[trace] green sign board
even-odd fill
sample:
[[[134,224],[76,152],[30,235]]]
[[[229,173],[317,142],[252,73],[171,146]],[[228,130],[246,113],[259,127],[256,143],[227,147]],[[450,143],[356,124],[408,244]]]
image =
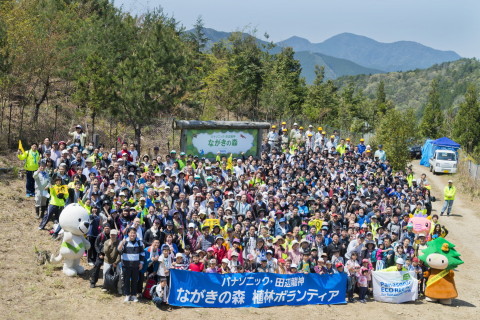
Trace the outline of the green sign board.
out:
[[[197,156],[208,158],[215,158],[218,152],[223,155],[228,155],[231,153],[236,157],[240,157],[242,152],[247,156],[257,156],[258,140],[258,129],[184,129],[182,132],[184,144],[181,149],[188,154],[199,155]]]

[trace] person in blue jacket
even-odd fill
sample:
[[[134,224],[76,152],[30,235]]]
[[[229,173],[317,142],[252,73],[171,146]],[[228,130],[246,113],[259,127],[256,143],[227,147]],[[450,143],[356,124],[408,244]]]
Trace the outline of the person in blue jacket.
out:
[[[366,148],[365,142],[363,141],[366,141],[362,138],[361,137],[360,142],[357,146],[358,147],[358,151],[361,155],[362,154],[365,152]]]

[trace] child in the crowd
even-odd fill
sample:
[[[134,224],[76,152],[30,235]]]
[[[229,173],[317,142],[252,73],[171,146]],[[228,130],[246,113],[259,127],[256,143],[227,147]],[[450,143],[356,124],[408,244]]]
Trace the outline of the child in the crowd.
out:
[[[216,259],[210,259],[209,263],[209,267],[207,268],[205,272],[208,273],[219,273],[219,271],[217,267],[217,263]]]
[[[164,304],[168,305],[168,301],[169,289],[167,282],[167,278],[165,277],[160,277],[159,283],[151,288],[151,292],[152,298],[153,303],[160,309]]]
[[[369,270],[366,268],[362,267],[356,275],[357,279],[357,283],[359,288],[359,300],[362,304],[366,302],[365,297],[367,293],[368,289],[368,276]]]

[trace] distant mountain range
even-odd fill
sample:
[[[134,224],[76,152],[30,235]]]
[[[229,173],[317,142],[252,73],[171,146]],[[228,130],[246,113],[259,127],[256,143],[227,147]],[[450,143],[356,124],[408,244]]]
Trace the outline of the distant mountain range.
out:
[[[403,71],[427,68],[436,64],[461,59],[459,55],[453,51],[443,51],[434,49],[412,41],[400,41],[392,43],[382,43],[367,37],[348,33],[343,33],[332,37],[320,43],[312,43],[306,39],[295,36],[276,43],[277,47],[273,49],[273,53],[278,52],[281,47],[292,47],[295,52],[295,56],[300,62],[302,66],[302,74],[308,83],[312,83],[315,77],[314,70],[315,65],[325,66],[325,79],[335,79],[342,76],[365,74],[374,74],[395,71]],[[209,46],[216,42],[226,39],[230,36],[231,32],[224,32],[205,27],[204,32],[209,41]],[[258,39],[258,43],[265,44],[265,41]]]
[[[306,51],[322,53],[328,55],[349,60],[366,67],[381,70],[388,72],[393,71],[403,71],[427,68],[435,64],[457,60],[461,58],[458,54],[453,51],[443,51],[434,49],[412,41],[401,41],[390,43],[381,43],[367,37],[348,33],[343,33],[332,37],[320,43],[311,43],[306,39],[298,37],[292,37],[276,44],[282,47],[291,47],[296,51]]]

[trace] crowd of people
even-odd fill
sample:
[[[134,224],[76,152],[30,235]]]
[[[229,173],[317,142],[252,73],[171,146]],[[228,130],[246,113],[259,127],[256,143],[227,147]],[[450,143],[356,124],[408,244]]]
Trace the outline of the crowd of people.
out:
[[[95,288],[102,267],[105,275],[110,268],[121,270],[124,300],[136,302],[144,291],[159,306],[167,302],[170,269],[212,273],[266,272],[283,274],[306,273],[329,274],[344,273],[348,276],[347,302],[354,302],[357,294],[359,302],[365,302],[371,294],[373,270],[408,270],[416,272],[421,293],[424,286],[423,273],[426,269],[418,259],[420,251],[426,247],[429,240],[445,236],[448,232],[432,209],[432,198],[426,175],[416,177],[410,168],[394,171],[381,145],[373,148],[362,139],[357,143],[335,131],[329,136],[320,126],[316,133],[311,125],[306,131],[295,123],[289,130],[284,122],[278,127],[273,125],[262,145],[260,158],[242,154],[238,158],[219,154],[215,160],[172,150],[164,156],[156,146],[151,154],[138,154],[134,144],[122,143],[120,150],[90,143],[81,126],[75,126],[68,141],[51,141],[47,138],[39,145],[33,143],[28,151],[19,150],[18,158],[25,161],[27,197],[33,196],[40,230],[49,229],[53,238],[59,239],[61,231],[58,219],[63,208],[70,203],[80,203],[90,214],[90,225],[87,236],[91,246],[86,258],[91,267],[90,287]],[[414,234],[408,220],[411,213],[424,213],[432,216],[432,229],[424,234]],[[445,211],[450,214],[455,193],[452,181],[445,189]]]

